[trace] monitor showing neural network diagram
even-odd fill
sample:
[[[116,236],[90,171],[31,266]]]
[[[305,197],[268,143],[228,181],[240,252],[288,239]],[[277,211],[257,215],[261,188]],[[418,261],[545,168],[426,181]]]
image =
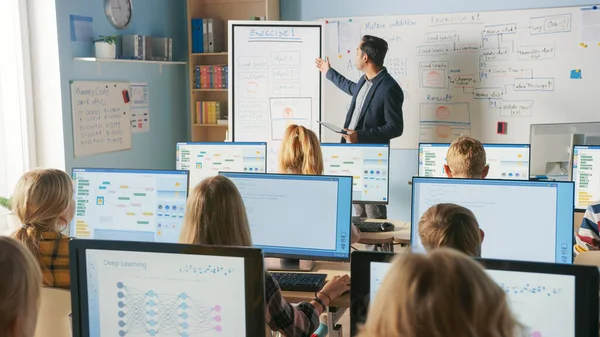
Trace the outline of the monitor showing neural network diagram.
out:
[[[158,242],[178,242],[183,220],[187,198],[188,186],[188,171],[106,169],[86,168],[73,168],[73,178],[75,185],[75,198],[76,206],[75,215],[70,227],[70,236],[85,239]]]
[[[218,175],[219,172],[237,172],[266,173],[267,167],[267,142],[188,142],[186,143],[177,143],[176,148],[176,168],[179,170],[189,170],[190,174],[190,183],[189,188],[192,189],[205,178]]]
[[[265,331],[264,314],[264,271],[262,251],[252,248],[226,247],[214,247],[158,243],[124,242],[93,240],[75,240],[70,245],[71,257],[72,283],[76,283],[72,290],[73,314],[73,328],[77,336],[90,337],[163,336],[191,337],[196,336],[221,336],[225,337],[256,336]]]

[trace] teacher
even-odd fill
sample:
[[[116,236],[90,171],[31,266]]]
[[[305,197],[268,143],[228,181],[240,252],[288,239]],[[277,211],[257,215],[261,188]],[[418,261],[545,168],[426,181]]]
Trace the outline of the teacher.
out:
[[[403,119],[402,106],[404,98],[402,89],[383,65],[388,48],[387,42],[379,37],[364,35],[356,51],[356,64],[358,69],[364,73],[357,83],[348,79],[330,67],[329,58],[324,59],[316,58],[316,67],[331,81],[340,89],[353,97],[345,120],[344,129],[348,133],[343,135],[342,143],[366,143],[389,144],[391,139],[401,136],[403,132]],[[387,210],[385,205],[368,204],[363,206],[355,203],[355,209],[358,216],[373,219],[387,219]]]

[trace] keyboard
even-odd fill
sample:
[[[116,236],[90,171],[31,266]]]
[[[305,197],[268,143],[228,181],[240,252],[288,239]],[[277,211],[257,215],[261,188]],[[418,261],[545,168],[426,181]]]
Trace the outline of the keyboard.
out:
[[[382,227],[383,222],[381,222],[359,221],[354,223],[358,229],[362,232],[383,232]],[[392,225],[391,230],[394,230],[394,227]]]
[[[279,283],[281,289],[285,291],[294,291],[311,292],[315,292],[321,289],[325,283],[325,281],[327,274],[299,273],[271,273],[272,277]]]

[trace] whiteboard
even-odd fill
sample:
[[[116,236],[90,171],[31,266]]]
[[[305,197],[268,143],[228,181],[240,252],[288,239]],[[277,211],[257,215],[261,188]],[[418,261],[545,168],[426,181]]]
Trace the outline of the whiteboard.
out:
[[[361,75],[356,68],[355,51],[363,34],[374,35],[385,39],[390,47],[384,65],[402,87],[406,98],[403,107],[405,127],[403,136],[392,140],[392,148],[416,149],[419,142],[448,142],[460,134],[470,135],[488,143],[528,143],[530,124],[600,121],[600,112],[595,101],[600,85],[600,67],[596,66],[600,58],[600,10],[579,7],[425,15],[325,19],[324,55],[330,58],[332,67],[356,82]],[[324,120],[336,124],[343,123],[351,98],[328,81],[324,85]],[[507,135],[496,134],[498,120],[507,122]],[[324,133],[323,141],[333,141],[337,138]]]
[[[71,87],[74,157],[131,149],[130,104],[126,101],[129,97],[129,83],[123,82],[87,82],[73,81]]]
[[[321,56],[323,27],[321,23],[250,21],[229,21],[229,81],[230,85],[229,96],[229,105],[232,110],[229,128],[232,141],[266,141],[268,145],[268,172],[277,171],[277,157],[284,132],[288,125],[295,124],[304,126],[314,131],[319,135],[319,123],[321,112],[321,77],[315,66],[315,59]]]

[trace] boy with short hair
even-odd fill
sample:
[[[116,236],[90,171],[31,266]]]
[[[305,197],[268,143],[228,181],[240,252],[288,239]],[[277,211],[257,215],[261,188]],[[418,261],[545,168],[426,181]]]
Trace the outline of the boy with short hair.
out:
[[[446,156],[446,163],[444,166],[444,170],[449,178],[486,178],[490,167],[486,164],[486,152],[481,142],[473,138],[466,136],[461,136],[452,142]]]
[[[473,257],[481,257],[481,247],[484,237],[484,233],[480,228],[478,223],[473,213],[465,207],[450,203],[441,203],[431,207],[424,213],[420,219],[418,228],[419,236],[423,245],[427,251],[437,248],[444,247],[453,248]]]

